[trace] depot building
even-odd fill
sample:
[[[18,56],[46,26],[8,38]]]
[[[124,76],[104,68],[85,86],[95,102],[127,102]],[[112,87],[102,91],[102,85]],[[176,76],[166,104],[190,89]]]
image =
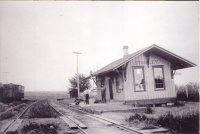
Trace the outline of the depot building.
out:
[[[123,101],[128,104],[129,102],[137,104],[150,104],[174,102],[176,96],[174,80],[174,75],[176,70],[193,67],[197,65],[167,50],[156,45],[152,45],[148,47],[131,54],[128,54],[128,46],[123,46],[124,55],[122,58],[115,61],[100,69],[92,74],[92,77],[95,78],[97,87],[97,98],[101,101],[101,87],[104,85],[106,89],[106,100],[116,100]]]

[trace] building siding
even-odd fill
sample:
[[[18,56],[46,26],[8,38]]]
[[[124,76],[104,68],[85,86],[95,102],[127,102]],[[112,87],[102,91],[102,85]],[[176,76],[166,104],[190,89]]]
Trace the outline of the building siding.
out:
[[[113,85],[113,89],[114,97],[115,100],[120,100],[118,101],[123,100],[124,100],[124,87],[123,90],[119,91],[121,92],[117,92],[116,83],[116,78],[115,78],[112,85]],[[120,81],[121,83],[124,81]]]
[[[132,100],[142,100],[160,98],[176,97],[174,83],[172,77],[171,79],[171,75],[170,62],[167,61],[155,55],[150,55],[149,64],[149,68],[146,63],[147,59],[144,55],[139,55],[141,56],[136,57],[129,62],[127,67],[126,76],[126,80],[124,83],[125,101]],[[131,69],[135,66],[143,66],[144,68],[145,87],[145,91],[139,92],[135,92],[134,89],[133,69]],[[153,73],[153,66],[156,65],[163,65],[164,73],[165,86],[165,90],[163,90],[155,91]]]

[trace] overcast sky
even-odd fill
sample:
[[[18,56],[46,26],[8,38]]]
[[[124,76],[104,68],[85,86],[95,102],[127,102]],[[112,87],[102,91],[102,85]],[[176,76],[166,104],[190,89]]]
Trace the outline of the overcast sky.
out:
[[[189,60],[199,65],[198,26],[198,1],[194,2],[179,2],[153,1],[147,2],[143,1],[127,2],[52,2],[48,1],[42,2],[28,2],[0,1],[0,81],[5,84],[6,80],[10,83],[16,83],[24,85],[27,90],[40,91],[38,90],[55,91],[66,90],[69,86],[68,79],[76,73],[76,58],[72,51],[79,51],[83,53],[79,58],[79,72],[88,75],[91,70],[97,70],[111,62],[120,58],[123,56],[122,45],[129,45],[129,53],[131,53],[153,44],[156,44]],[[184,84],[188,82],[198,80],[198,67],[188,69],[180,70],[178,75],[174,79],[177,84]],[[7,78],[4,72],[8,72]]]

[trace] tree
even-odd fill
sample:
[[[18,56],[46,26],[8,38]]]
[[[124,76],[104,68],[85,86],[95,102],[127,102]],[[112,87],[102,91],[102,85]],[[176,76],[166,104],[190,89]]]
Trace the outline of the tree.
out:
[[[69,89],[70,93],[70,97],[77,97],[78,96],[77,87],[77,76],[76,75],[74,76],[73,77],[69,79],[71,89],[70,87]],[[84,74],[79,74],[79,81],[80,93],[84,91],[86,89],[91,87],[89,80],[89,79],[86,78]]]

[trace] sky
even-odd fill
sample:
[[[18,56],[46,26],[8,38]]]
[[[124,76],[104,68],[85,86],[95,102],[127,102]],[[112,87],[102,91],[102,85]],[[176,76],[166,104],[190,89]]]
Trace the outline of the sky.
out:
[[[0,1],[0,82],[5,83],[14,83],[21,84],[25,86],[26,91],[65,91],[70,86],[67,80],[76,74],[76,55],[72,52],[77,51],[82,53],[79,57],[79,72],[86,75],[90,75],[90,70],[95,71],[111,62],[120,58],[123,56],[122,46],[129,45],[129,53],[132,53],[145,47],[156,44],[199,65],[199,29],[198,25],[199,14],[198,1],[189,2],[187,1],[125,1],[115,1],[81,2],[75,1],[67,2],[61,1],[57,2],[53,1]],[[179,85],[198,81],[199,66],[181,70],[180,69],[175,77],[175,83]]]

